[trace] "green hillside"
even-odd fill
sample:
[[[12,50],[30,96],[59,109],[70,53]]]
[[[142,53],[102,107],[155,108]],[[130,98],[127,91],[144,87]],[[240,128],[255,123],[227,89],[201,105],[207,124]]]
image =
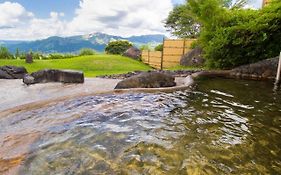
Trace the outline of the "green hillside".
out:
[[[151,68],[139,61],[134,60],[129,58],[117,55],[107,55],[99,54],[101,55],[86,56],[76,57],[69,59],[44,60],[35,60],[34,63],[30,64],[25,63],[25,60],[8,60],[0,59],[0,66],[6,65],[23,66],[27,69],[29,73],[43,69],[47,68],[58,69],[67,69],[80,70],[84,72],[86,77],[94,77],[100,75],[118,74],[125,73],[132,71],[140,70],[144,71],[152,69]]]

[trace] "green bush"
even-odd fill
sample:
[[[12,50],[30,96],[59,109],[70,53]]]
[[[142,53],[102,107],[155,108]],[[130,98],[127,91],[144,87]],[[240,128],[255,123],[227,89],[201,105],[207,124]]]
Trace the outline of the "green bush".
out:
[[[230,0],[188,0],[185,4],[175,8],[166,21],[166,27],[171,30],[174,35],[181,37],[192,37],[193,29],[191,24],[197,24],[201,28],[198,30],[199,40],[190,47],[198,46],[202,48],[209,67],[214,68],[220,68],[224,69],[228,68],[232,68],[240,65],[252,63],[261,60],[277,56],[281,50],[281,0],[271,0],[271,3],[262,9],[256,10],[240,8],[246,3],[246,0],[238,0],[234,1]]]
[[[90,48],[82,48],[79,52],[79,56],[93,55],[97,54],[96,53],[96,51]]]
[[[163,44],[160,44],[153,49],[156,51],[163,51]]]
[[[144,44],[146,45],[141,45],[139,49],[142,51],[147,50],[147,51],[151,51],[151,48],[149,44]]]
[[[14,59],[13,53],[12,55],[7,48],[2,46],[0,48],[0,59]]]
[[[210,67],[221,68],[232,68],[240,65],[252,63],[265,59],[277,56],[281,50],[281,2],[273,3],[261,10],[233,10],[228,13],[228,19],[224,21],[228,24],[225,26],[217,26],[216,30],[209,33],[212,34],[212,38],[206,37],[209,31],[205,31],[201,37],[206,58],[207,58],[207,62]],[[205,40],[209,38],[209,42]]]
[[[227,9],[222,7],[219,0],[189,0],[192,12],[195,15],[202,25],[199,41],[200,46],[204,49],[204,58],[206,58],[208,66],[212,68],[216,68],[227,69],[242,65],[256,62],[265,59],[277,56],[281,49],[281,1],[276,0],[274,1],[264,8],[259,10],[241,9],[237,8]]]
[[[43,58],[45,59],[65,59],[75,57],[75,55],[69,54],[54,53],[50,54],[47,56]]]
[[[105,49],[106,53],[111,54],[117,54],[121,55],[122,54],[128,49],[133,46],[132,43],[128,42],[130,41],[122,40],[117,40],[119,41],[115,41],[109,42]]]

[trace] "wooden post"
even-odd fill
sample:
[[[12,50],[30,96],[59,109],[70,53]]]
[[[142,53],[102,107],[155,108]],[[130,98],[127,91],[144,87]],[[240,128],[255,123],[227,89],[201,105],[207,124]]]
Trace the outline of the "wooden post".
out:
[[[184,37],[183,48],[183,55],[185,55],[186,43],[186,39]]]
[[[165,38],[163,38],[163,48],[161,54],[161,64],[160,69],[163,70],[163,64],[164,58],[163,60],[164,54],[165,42]]]
[[[150,50],[148,50],[148,65],[150,65]]]
[[[280,51],[279,61],[277,73],[276,78],[276,82],[279,83],[280,82],[281,70],[281,53]]]

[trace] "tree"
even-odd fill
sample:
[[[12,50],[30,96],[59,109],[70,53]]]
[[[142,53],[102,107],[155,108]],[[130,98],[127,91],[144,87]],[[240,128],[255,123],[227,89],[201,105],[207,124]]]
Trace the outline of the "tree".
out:
[[[209,20],[210,24],[211,23],[210,18],[217,15],[217,11],[213,12],[213,11],[215,7],[220,7],[216,9],[216,10],[225,8],[238,9],[242,7],[246,4],[248,0],[236,0],[233,4],[233,0],[194,0],[192,1],[187,1],[185,4],[176,6],[169,14],[168,18],[165,21],[165,26],[167,29],[169,31],[175,36],[182,38],[196,38],[199,36],[203,23]],[[207,7],[201,4],[205,4],[207,3],[209,4],[208,7],[212,7],[210,9],[206,8],[204,7]],[[201,21],[203,17],[210,17],[205,20],[205,21]],[[210,5],[212,4],[213,2],[213,6],[209,6]],[[200,15],[199,12],[203,12]],[[200,9],[203,8],[204,10]]]
[[[142,50],[140,51],[146,50],[150,51],[151,50],[151,46],[148,44],[144,44],[146,45],[141,45],[139,49]]]
[[[165,21],[165,26],[169,32],[170,31],[174,36],[177,36],[181,38],[197,38],[200,32],[200,24],[196,20],[192,14],[190,10],[190,6],[187,4],[183,4],[185,5],[181,5],[174,7],[174,8],[170,13],[168,17]]]
[[[0,59],[13,59],[14,57],[13,56],[6,47],[2,46],[0,48]]]
[[[277,1],[273,2],[265,8],[260,10],[243,9],[235,8],[227,9],[222,6],[218,0],[189,0],[189,1],[193,14],[197,16],[198,20],[202,25],[199,42],[204,51],[204,56],[207,60],[208,66],[216,68],[232,68],[240,65],[252,63],[268,58],[270,58],[278,55],[281,49],[281,2]]]
[[[91,55],[95,55],[96,53],[96,51],[90,48],[83,48],[79,51],[79,55],[82,56]]]
[[[15,57],[16,59],[20,58],[20,52],[18,48],[16,50]]]
[[[156,51],[163,51],[163,44],[160,44],[153,49]]]
[[[122,54],[128,49],[133,46],[132,43],[128,42],[130,41],[124,40],[117,40],[119,41],[115,41],[109,42],[105,49],[106,53],[111,54],[120,54],[120,55]]]

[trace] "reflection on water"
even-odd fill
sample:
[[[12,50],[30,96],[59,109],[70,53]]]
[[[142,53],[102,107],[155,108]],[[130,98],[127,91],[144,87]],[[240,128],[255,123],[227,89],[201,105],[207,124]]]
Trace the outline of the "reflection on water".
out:
[[[137,174],[249,174],[257,173],[266,174],[281,174],[281,159],[280,155],[281,143],[281,95],[280,91],[273,92],[271,83],[262,82],[240,81],[218,79],[200,80],[194,92],[177,92],[166,94],[128,94],[87,97],[64,102],[48,107],[31,111],[13,114],[0,119],[0,174]]]

